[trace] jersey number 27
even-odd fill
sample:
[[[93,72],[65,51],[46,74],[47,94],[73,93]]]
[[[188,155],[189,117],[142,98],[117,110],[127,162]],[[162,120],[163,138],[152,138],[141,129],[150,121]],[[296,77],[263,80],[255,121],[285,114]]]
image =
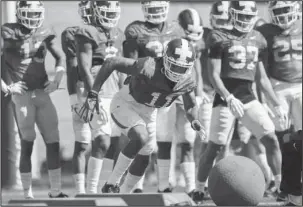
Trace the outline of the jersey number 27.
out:
[[[280,62],[291,61],[291,59],[296,60],[302,60],[302,39],[293,39],[289,41],[284,39],[282,39],[276,41],[273,46],[274,52],[274,58],[276,62]]]

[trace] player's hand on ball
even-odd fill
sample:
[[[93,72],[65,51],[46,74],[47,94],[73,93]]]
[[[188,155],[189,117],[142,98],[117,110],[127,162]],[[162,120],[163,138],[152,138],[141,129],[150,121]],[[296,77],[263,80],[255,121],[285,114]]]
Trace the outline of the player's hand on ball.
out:
[[[231,94],[232,95],[229,95],[226,99],[227,104],[232,113],[236,118],[240,118],[243,117],[244,113],[244,106],[243,104],[240,100],[236,98]]]
[[[57,90],[59,86],[59,83],[55,81],[48,81],[43,85],[45,86],[44,91],[47,93],[51,93]]]
[[[8,94],[12,94],[23,95],[27,90],[28,89],[25,83],[21,81],[14,83],[8,86],[7,91],[8,89]]]
[[[199,120],[196,120],[192,121],[191,125],[192,127],[198,134],[202,140],[202,141],[206,139],[206,134],[204,129],[200,121]]]
[[[95,113],[99,114],[99,107],[98,96],[98,92],[94,91],[91,90],[88,94],[88,95],[85,102],[81,108],[79,112],[80,117],[87,123],[87,122],[91,122],[93,118],[94,114]]]

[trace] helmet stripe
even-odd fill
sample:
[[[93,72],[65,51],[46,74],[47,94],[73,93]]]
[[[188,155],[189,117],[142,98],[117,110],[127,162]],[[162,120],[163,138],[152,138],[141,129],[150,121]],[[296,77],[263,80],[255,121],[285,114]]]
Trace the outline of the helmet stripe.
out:
[[[190,8],[189,10],[191,14],[193,23],[194,28],[195,27],[199,27],[201,25],[200,18],[198,12],[194,9]]]

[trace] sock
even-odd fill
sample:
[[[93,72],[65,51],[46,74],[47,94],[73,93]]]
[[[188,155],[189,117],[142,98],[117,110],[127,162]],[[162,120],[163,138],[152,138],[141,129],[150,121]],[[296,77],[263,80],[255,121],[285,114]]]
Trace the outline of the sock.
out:
[[[187,194],[195,189],[195,162],[183,162],[181,165],[181,169],[184,175],[185,181],[185,185],[186,183],[185,190]]]
[[[158,159],[157,160],[158,178],[158,188],[161,192],[162,191],[169,187],[169,183],[170,167],[170,160]]]
[[[87,193],[93,194],[97,193],[97,188],[99,180],[100,173],[102,168],[103,160],[90,156],[88,163],[87,170]]]
[[[51,188],[50,194],[55,197],[61,193],[61,168],[57,168],[57,169],[48,170],[50,184],[50,188]]]
[[[134,189],[139,189],[143,190],[143,188],[145,177],[145,172],[141,178],[134,187]]]
[[[288,198],[290,202],[291,203],[297,206],[302,206],[302,196],[297,196],[289,194],[288,197]]]
[[[85,175],[84,173],[80,173],[78,174],[74,174],[73,176],[75,184],[76,189],[76,193],[79,194],[85,194]]]
[[[100,173],[99,180],[98,189],[100,189],[100,192],[105,183],[107,179],[108,179],[112,172],[114,164],[114,160],[110,159],[104,158],[102,168]]]
[[[204,193],[205,191],[205,186],[206,182],[202,182],[198,181],[196,183],[196,190],[200,191]]]
[[[274,176],[275,183],[275,187],[279,192],[281,181],[281,174],[277,175]]]
[[[30,172],[28,173],[20,173],[21,179],[22,184],[24,193],[24,198],[33,198],[32,187],[32,173]]]
[[[134,159],[130,158],[127,157],[121,152],[118,157],[116,164],[113,170],[113,171],[108,179],[107,183],[115,185],[115,184],[120,183],[120,181],[124,173],[129,167],[133,160]]]
[[[120,193],[131,193],[134,187],[139,181],[142,177],[143,176],[136,176],[129,173],[127,173],[126,177],[123,184],[122,185],[120,189]]]

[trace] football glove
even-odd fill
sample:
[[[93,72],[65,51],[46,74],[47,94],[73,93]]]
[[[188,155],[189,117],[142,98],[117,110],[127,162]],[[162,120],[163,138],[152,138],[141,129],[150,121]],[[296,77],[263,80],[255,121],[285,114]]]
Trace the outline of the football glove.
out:
[[[195,120],[191,122],[191,126],[198,134],[202,140],[203,142],[206,138],[206,136],[205,131],[200,121],[199,120]]]
[[[79,115],[82,120],[87,123],[91,121],[92,121],[93,117],[95,113],[99,114],[99,107],[98,96],[98,92],[92,90],[88,92],[88,95],[85,102],[81,108],[79,112]]]
[[[7,93],[6,95],[16,94],[21,95],[23,95],[26,91],[28,89],[25,83],[21,81],[14,83],[8,86],[7,87]]]
[[[226,100],[228,107],[231,111],[233,115],[237,118],[241,118],[244,114],[244,106],[242,102],[239,99],[235,98],[231,93],[226,99]]]
[[[44,90],[46,93],[51,93],[57,90],[59,86],[59,83],[56,81],[47,81],[44,85],[45,89],[44,87]]]

